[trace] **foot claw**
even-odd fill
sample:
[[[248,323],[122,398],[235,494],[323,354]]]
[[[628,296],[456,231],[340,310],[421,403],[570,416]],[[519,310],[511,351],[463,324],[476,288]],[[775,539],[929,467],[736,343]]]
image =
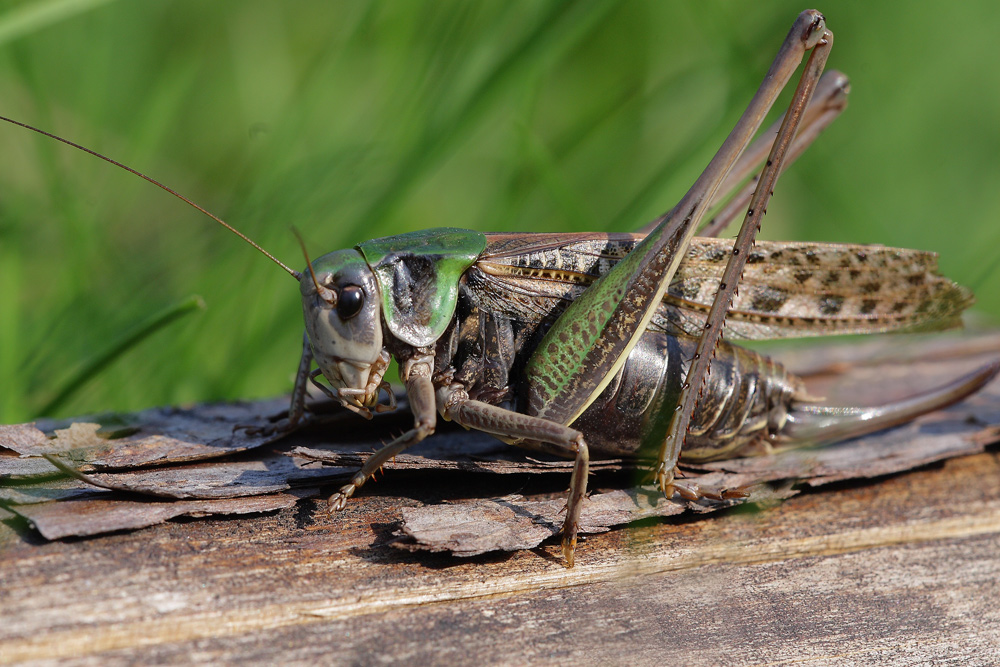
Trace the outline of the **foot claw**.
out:
[[[719,502],[729,500],[749,498],[750,492],[744,487],[733,489],[720,489],[701,486],[692,482],[679,482],[675,480],[671,484],[670,488],[664,495],[669,498],[675,492],[687,501],[696,502],[703,499],[707,499]]]
[[[666,498],[670,498],[676,493],[684,500],[694,502],[705,498],[716,501],[721,501],[747,498],[750,494],[746,487],[739,487],[734,489],[703,487],[691,481],[677,481],[677,468],[668,468],[664,463],[654,472],[657,482],[662,492]]]
[[[577,520],[568,515],[563,525],[561,545],[563,555],[566,561],[567,567],[573,568],[575,560],[575,549],[578,539],[579,526]]]
[[[577,542],[577,537],[575,533],[571,538],[569,535],[564,534],[561,545],[564,558],[566,562],[566,566],[570,568],[574,567],[575,559],[575,549]]]
[[[694,502],[704,497],[707,497],[708,492],[702,489],[696,484],[680,483],[675,480],[672,484],[672,488],[685,500]]]
[[[661,463],[654,473],[656,482],[662,493],[667,497],[672,496],[676,486],[674,482],[675,478],[675,468],[669,467],[664,463]]]
[[[327,505],[327,511],[330,513],[343,510],[346,506],[347,501],[353,494],[357,487],[353,484],[349,484],[342,487],[339,491],[328,498]]]

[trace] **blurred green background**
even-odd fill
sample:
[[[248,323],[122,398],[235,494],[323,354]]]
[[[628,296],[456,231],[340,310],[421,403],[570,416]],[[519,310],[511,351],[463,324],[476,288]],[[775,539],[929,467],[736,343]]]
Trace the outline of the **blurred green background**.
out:
[[[487,230],[631,230],[674,205],[737,119],[803,3],[705,2],[347,2],[50,0],[41,2],[0,2],[0,113],[56,132],[148,173],[218,213],[296,269],[304,264],[289,225],[297,225],[315,255],[375,237],[443,224]],[[0,422],[26,420],[45,408],[81,368],[147,319],[192,294],[202,295],[208,309],[184,316],[115,360],[52,412],[63,415],[201,400],[270,396],[289,391],[300,348],[301,318],[297,287],[289,277],[208,219],[134,176],[20,128],[0,126]],[[989,1],[954,3],[831,2],[820,5],[837,37],[829,65],[853,78],[850,109],[782,179],[765,223],[765,237],[899,245],[939,251],[944,272],[978,291],[980,312],[996,317],[1000,298],[992,288],[1000,275],[1000,72],[992,46],[1000,23],[1000,4]]]

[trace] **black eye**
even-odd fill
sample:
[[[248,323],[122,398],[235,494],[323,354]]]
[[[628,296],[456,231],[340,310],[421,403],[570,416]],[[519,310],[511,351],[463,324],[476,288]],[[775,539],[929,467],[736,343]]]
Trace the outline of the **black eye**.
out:
[[[347,285],[340,292],[337,305],[337,311],[338,315],[342,320],[346,320],[355,316],[361,311],[364,300],[364,293],[361,287],[354,285]]]

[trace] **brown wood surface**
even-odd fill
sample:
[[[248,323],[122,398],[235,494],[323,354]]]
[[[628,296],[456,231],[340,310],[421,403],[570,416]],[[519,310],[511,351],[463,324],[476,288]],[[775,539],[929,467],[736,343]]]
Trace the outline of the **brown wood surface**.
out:
[[[656,518],[588,537],[577,549],[575,569],[566,569],[553,539],[539,547],[466,558],[394,548],[407,508],[431,509],[445,503],[520,495],[537,499],[565,497],[566,472],[480,472],[448,469],[391,469],[332,518],[315,497],[311,467],[299,484],[276,493],[231,497],[229,476],[203,495],[189,495],[220,475],[197,478],[181,473],[206,467],[155,468],[159,492],[172,491],[174,497],[144,498],[134,490],[95,489],[78,479],[53,479],[41,486],[24,486],[22,474],[37,474],[23,448],[54,445],[30,428],[8,428],[3,459],[11,485],[0,490],[14,514],[0,512],[0,662],[91,664],[225,663],[378,664],[408,660],[437,664],[503,663],[745,665],[774,664],[1000,664],[1000,453],[996,447],[892,476],[826,484],[779,503],[742,506],[709,514]],[[810,381],[820,383],[843,363],[862,373],[846,385],[852,398],[887,400],[888,387],[929,386],[917,363],[896,345],[885,365],[856,364],[878,350],[862,350],[857,357],[820,354]],[[995,443],[998,381],[966,403],[911,425],[914,444],[958,419]],[[271,444],[223,459],[244,490],[268,489],[286,472],[288,457]],[[110,480],[100,470],[106,458],[125,455],[146,461],[177,449],[154,436],[141,441],[94,441],[86,456],[94,480]],[[922,366],[937,358],[950,376],[996,356],[1000,343],[995,335],[957,357],[954,341],[938,356],[919,349]],[[47,541],[28,523],[49,514],[48,531],[69,536],[90,518],[90,503],[130,532]],[[628,487],[632,478],[612,469],[596,474],[590,486],[596,490]],[[199,407],[220,418],[262,413],[261,405]],[[776,467],[782,459],[764,457],[725,465]],[[466,450],[472,441],[442,434],[437,444]],[[139,509],[167,512],[151,527],[147,516],[130,524]],[[899,438],[904,428],[871,441],[874,448]],[[80,431],[72,442],[87,447],[94,435]],[[180,433],[183,452],[201,450]]]
[[[379,485],[379,490],[400,496],[368,494],[329,523],[312,503],[260,517],[179,522],[94,539],[44,542],[16,520],[0,526],[0,660],[4,662],[70,659],[70,664],[205,663],[251,661],[376,663],[404,659],[460,664],[481,661],[670,664],[962,664],[996,664],[1000,657],[1000,458],[992,451],[886,479],[805,493],[771,509],[754,512],[739,509],[701,519],[669,520],[590,537],[578,550],[575,569],[562,566],[555,545],[499,556],[468,559],[402,552],[386,545],[401,506],[414,505],[412,484]]]

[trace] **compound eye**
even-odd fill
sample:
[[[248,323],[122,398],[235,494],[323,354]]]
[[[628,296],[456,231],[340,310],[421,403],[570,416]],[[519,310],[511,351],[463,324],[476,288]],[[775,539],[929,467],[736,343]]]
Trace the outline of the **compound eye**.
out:
[[[342,288],[340,292],[337,304],[337,313],[341,320],[346,320],[355,316],[361,311],[364,301],[364,293],[361,287],[356,285],[349,285]]]

